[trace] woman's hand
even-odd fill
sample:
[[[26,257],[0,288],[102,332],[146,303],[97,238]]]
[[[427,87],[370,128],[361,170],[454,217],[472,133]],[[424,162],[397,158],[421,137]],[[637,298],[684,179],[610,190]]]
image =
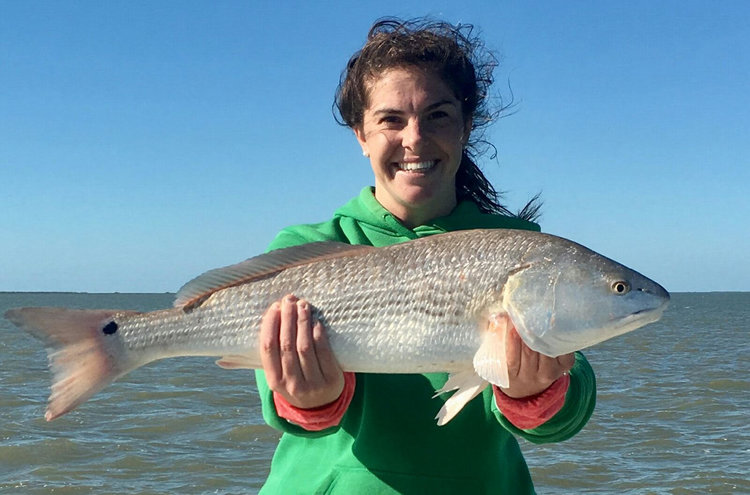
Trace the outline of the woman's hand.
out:
[[[512,398],[522,398],[532,396],[542,392],[558,379],[572,368],[575,362],[575,357],[573,353],[552,358],[532,350],[524,343],[513,326],[509,326],[505,338],[506,354],[509,376],[509,388],[500,388],[504,394]]]
[[[293,406],[304,409],[319,407],[333,402],[341,395],[344,385],[344,376],[331,350],[322,324],[318,321],[313,321],[310,306],[307,302],[289,294],[278,302],[271,305],[264,315],[261,323],[260,338],[261,360],[269,387]]]

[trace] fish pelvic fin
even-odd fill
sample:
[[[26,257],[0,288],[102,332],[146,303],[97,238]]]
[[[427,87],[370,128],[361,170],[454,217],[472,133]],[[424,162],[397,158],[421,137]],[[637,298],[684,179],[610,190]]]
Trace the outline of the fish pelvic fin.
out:
[[[482,342],[473,359],[474,369],[478,375],[493,385],[506,388],[509,386],[509,376],[506,352],[506,335],[513,328],[513,324],[507,313],[498,313],[490,315],[486,330],[482,334]]]
[[[506,333],[514,327],[508,313],[494,313],[489,316],[486,328],[482,333],[482,342],[473,359],[473,369],[466,370],[451,374],[442,388],[436,392],[434,397],[452,391],[456,391],[445,403],[436,417],[440,426],[449,422],[466,404],[480,393],[490,384],[502,387],[509,387],[509,375],[506,354]]]
[[[40,308],[11,309],[5,313],[5,317],[17,326],[43,341],[46,347],[52,378],[51,390],[45,415],[46,421],[51,421],[72,410],[127,371],[122,369],[116,358],[116,349],[106,341],[116,326],[112,327],[113,317],[133,313],[114,310],[73,310],[61,308]]]
[[[481,393],[489,383],[473,371],[475,370],[466,370],[459,372],[450,374],[448,379],[443,387],[437,391],[434,397],[451,391],[456,390],[446,401],[436,416],[438,426],[442,426],[446,424],[458,414],[468,402]]]
[[[262,367],[258,359],[254,360],[247,356],[243,355],[226,355],[215,362],[219,367],[226,369],[256,369]]]

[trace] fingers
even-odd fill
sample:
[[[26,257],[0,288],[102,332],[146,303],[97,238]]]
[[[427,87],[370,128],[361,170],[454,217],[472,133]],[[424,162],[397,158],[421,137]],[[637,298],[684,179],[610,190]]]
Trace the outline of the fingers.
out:
[[[298,335],[297,298],[291,294],[283,298],[278,302],[272,304],[262,318],[260,335],[261,349],[261,360],[269,386],[273,389],[282,387],[291,378],[293,382],[298,377],[302,378],[303,374],[299,356],[297,343]],[[301,337],[304,341],[304,330]]]
[[[515,328],[511,327],[507,331],[505,339],[506,349],[506,357],[508,365],[509,378],[518,377],[522,372],[522,370],[528,366],[529,353],[525,350],[529,349],[523,342]]]
[[[524,343],[516,329],[511,327],[507,332],[505,341],[507,365],[509,374],[510,386],[502,391],[512,397],[524,397],[536,394],[544,390],[572,368],[575,362],[575,354],[567,354],[553,358],[534,351]]]
[[[279,347],[282,372],[284,376],[300,376],[302,373],[300,361],[297,350],[297,297],[290,295],[282,298],[280,311],[281,317],[279,331]]]
[[[569,354],[563,355],[556,358],[560,367],[564,369],[564,372],[569,372],[573,367],[575,363],[575,356],[574,352]]]
[[[306,301],[298,301],[298,324],[297,335],[298,353],[300,357],[301,368],[306,379],[312,382],[327,383],[340,383],[343,388],[342,371],[333,353],[322,323],[312,318],[311,308]]]
[[[563,366],[560,362],[560,357],[554,358],[539,354],[538,374],[539,380],[543,383],[551,384],[559,378],[571,368]]]
[[[318,359],[316,345],[313,333],[313,326],[311,310],[309,304],[305,301],[298,300],[296,303],[297,326],[296,331],[296,353],[298,357],[298,365],[305,380],[312,382],[320,382],[323,378],[323,374]]]
[[[313,326],[313,337],[315,344],[315,349],[323,379],[328,382],[333,382],[340,381],[343,389],[343,373],[333,353],[327,336],[324,331],[323,324],[316,320]]]
[[[268,385],[274,392],[278,392],[292,405],[305,408],[314,407],[331,402],[339,396],[344,386],[344,377],[331,349],[322,323],[314,320],[310,304],[292,295],[288,295],[270,306],[262,318],[260,336],[261,360]]]
[[[274,389],[274,384],[279,383],[283,375],[280,356],[279,335],[279,331],[281,318],[280,303],[276,302],[270,306],[264,315],[261,322],[260,336],[261,362],[269,385]]]

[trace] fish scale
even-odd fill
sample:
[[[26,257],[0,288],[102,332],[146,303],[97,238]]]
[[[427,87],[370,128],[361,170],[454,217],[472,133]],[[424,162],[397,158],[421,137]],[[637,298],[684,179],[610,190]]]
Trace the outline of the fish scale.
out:
[[[454,371],[457,362],[470,361],[479,343],[477,293],[491,291],[498,293],[501,285],[486,271],[487,260],[477,254],[482,252],[485,242],[473,242],[472,251],[464,247],[468,238],[459,242],[423,243],[416,249],[374,249],[361,256],[338,258],[291,268],[260,280],[216,292],[198,307],[187,313],[178,308],[164,312],[163,316],[150,325],[151,317],[140,315],[125,318],[120,322],[126,347],[137,353],[146,349],[142,335],[160,335],[160,340],[170,342],[147,354],[152,359],[198,352],[209,355],[245,355],[259,368],[260,360],[257,347],[260,316],[271,303],[290,293],[309,301],[326,327],[333,350],[345,370],[387,373],[406,373],[415,367],[430,371]],[[456,249],[467,254],[462,257],[455,254]]]
[[[441,234],[382,248],[326,243],[315,243],[272,252],[223,269],[212,270],[185,285],[177,295],[176,308],[145,313],[70,310],[55,308],[20,308],[5,313],[10,320],[46,342],[55,377],[46,418],[52,419],[74,408],[111,381],[148,362],[169,357],[197,355],[223,356],[219,364],[226,367],[260,368],[259,331],[262,315],[272,303],[291,293],[313,305],[313,315],[324,324],[333,352],[345,371],[383,373],[455,372],[442,392],[459,388],[441,410],[439,424],[444,424],[489,383],[507,387],[504,334],[513,327],[530,348],[553,357],[587,347],[659,319],[670,297],[662,287],[636,272],[571,241],[551,235],[528,231],[495,229],[463,231]]]

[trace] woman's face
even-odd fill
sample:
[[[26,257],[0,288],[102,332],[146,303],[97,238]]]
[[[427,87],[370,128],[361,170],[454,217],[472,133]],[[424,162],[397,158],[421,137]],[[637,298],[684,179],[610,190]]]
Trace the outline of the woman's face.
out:
[[[369,98],[362,125],[354,130],[363,151],[370,159],[375,178],[375,198],[408,227],[413,227],[435,218],[449,214],[456,205],[455,178],[471,125],[470,121],[464,118],[461,105],[447,85],[436,74],[414,68],[396,68],[388,70],[369,84]]]

